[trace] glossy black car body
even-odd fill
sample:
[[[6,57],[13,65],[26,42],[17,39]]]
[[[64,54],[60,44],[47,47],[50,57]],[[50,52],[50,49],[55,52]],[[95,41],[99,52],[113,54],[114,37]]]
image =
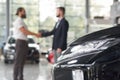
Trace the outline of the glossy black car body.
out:
[[[53,70],[53,80],[120,80],[120,25],[117,25],[117,26],[110,28],[95,32],[82,37],[78,39],[71,44],[70,45],[66,51],[59,57],[58,61],[59,62],[55,64]]]

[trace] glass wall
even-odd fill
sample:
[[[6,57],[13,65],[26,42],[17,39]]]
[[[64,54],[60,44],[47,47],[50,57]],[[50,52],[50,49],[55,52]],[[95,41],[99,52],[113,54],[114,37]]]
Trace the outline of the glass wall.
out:
[[[1,44],[4,40],[6,35],[6,0],[0,0],[0,42],[1,42],[0,45],[1,45]],[[0,47],[1,47],[1,46],[0,46]]]
[[[56,7],[55,0],[40,0],[40,10],[39,8],[40,12],[40,30],[46,30],[51,31],[54,27],[56,20],[57,20],[55,14],[56,14],[55,9]],[[52,36],[50,37],[38,39],[40,40],[41,47],[43,51],[45,51],[50,48],[52,47]]]
[[[12,24],[13,22],[16,18],[16,14],[15,16],[17,8],[20,7],[24,7],[26,11],[27,15],[27,19],[26,17],[25,22],[30,30],[36,32],[38,32],[39,26],[40,26],[39,21],[39,0],[33,0],[35,1],[31,0],[11,0],[11,9],[10,7],[11,15],[11,22],[10,20],[11,24],[11,28],[14,26]]]
[[[49,0],[10,0],[10,21],[11,27],[10,25],[11,31],[13,26],[12,24],[13,22],[16,18],[15,14],[18,7],[24,7],[26,10],[27,14],[27,18],[25,21],[28,26],[28,28],[32,31],[37,32],[42,29],[49,30],[49,31],[53,29],[56,21],[57,21],[56,14],[56,7],[60,6],[64,6],[66,9],[66,14],[65,16],[69,23],[70,27],[69,26],[68,39],[68,43],[86,34],[85,21],[85,0]],[[89,24],[90,24],[89,28],[89,32],[91,32],[102,29],[107,28],[111,26],[112,26],[110,22],[110,6],[112,5],[113,1],[114,0],[90,0],[90,17]],[[3,38],[6,34],[5,30],[6,30],[6,10],[6,0],[0,0],[0,29],[1,33],[0,36],[0,40],[4,39]],[[47,49],[51,47],[52,45],[52,37],[46,37],[48,38],[44,38],[36,39],[39,41],[42,46],[42,47]]]
[[[90,23],[89,32],[92,32],[106,28],[114,26],[112,24],[110,13],[111,5],[113,4],[113,0],[90,0]]]
[[[76,39],[83,35],[85,35],[85,24],[84,26],[85,20],[85,0],[75,0],[73,4],[73,0],[66,0],[64,4],[66,8],[66,17],[68,20],[70,25],[69,34],[69,39],[68,37],[69,41],[70,41],[74,39]]]
[[[103,16],[105,18],[110,18],[110,8],[112,7],[109,7],[113,4],[113,0],[108,0],[110,1],[104,0],[93,0],[95,1],[91,0],[90,1],[90,10],[91,18],[94,18],[96,16]]]

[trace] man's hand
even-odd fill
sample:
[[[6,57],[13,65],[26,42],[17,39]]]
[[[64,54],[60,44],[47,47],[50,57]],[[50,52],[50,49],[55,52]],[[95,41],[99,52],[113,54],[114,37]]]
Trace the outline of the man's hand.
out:
[[[37,38],[41,37],[41,33],[39,33],[35,35]]]
[[[35,33],[28,30],[24,28],[24,26],[20,28],[20,30],[23,34],[28,35],[32,35],[37,37],[37,38],[41,37],[41,33]]]
[[[62,51],[62,49],[58,48],[57,51],[57,53],[61,53]]]

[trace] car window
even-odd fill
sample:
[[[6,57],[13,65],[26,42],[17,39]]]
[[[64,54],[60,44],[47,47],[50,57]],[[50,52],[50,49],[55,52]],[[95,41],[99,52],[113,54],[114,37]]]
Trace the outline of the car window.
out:
[[[14,44],[16,40],[14,38],[10,38],[8,42],[8,43],[13,44]]]
[[[28,38],[28,43],[35,43],[35,42],[32,38]]]

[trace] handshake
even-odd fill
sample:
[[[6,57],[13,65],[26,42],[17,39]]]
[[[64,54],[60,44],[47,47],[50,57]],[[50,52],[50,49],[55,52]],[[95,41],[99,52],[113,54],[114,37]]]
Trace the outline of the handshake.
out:
[[[45,30],[39,30],[37,34],[34,35],[38,38],[42,37],[43,32],[44,33],[47,33],[49,31]]]
[[[36,33],[38,34],[33,34],[38,38],[42,37],[41,36],[41,33]]]

